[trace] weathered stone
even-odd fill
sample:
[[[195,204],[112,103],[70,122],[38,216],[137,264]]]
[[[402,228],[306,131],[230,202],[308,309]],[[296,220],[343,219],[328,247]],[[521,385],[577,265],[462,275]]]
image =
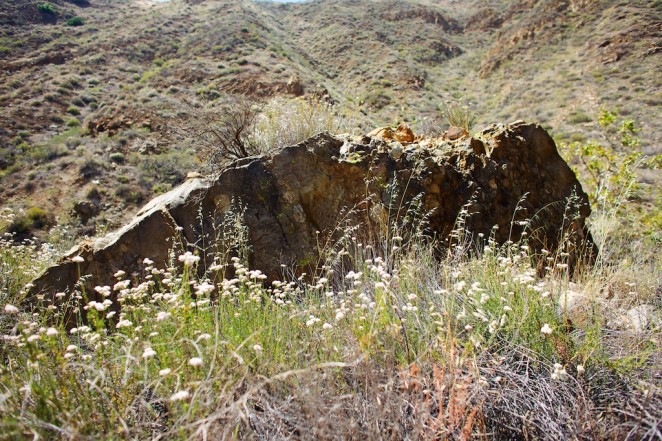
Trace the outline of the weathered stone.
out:
[[[492,126],[479,134],[481,141],[468,139],[448,147],[442,157],[433,155],[434,149],[413,145],[416,154],[403,155],[398,159],[375,145],[395,141],[349,147],[350,141],[323,133],[269,156],[252,157],[238,160],[213,179],[192,178],[172,191],[149,202],[126,227],[104,238],[78,246],[34,281],[34,292],[46,292],[51,299],[54,293],[72,289],[82,275],[89,275],[84,282],[88,296],[96,285],[113,285],[113,273],[121,269],[128,274],[142,270],[142,260],[149,257],[157,267],[166,267],[171,249],[181,253],[191,244],[200,244],[202,234],[211,231],[232,212],[239,213],[248,231],[249,266],[264,272],[271,280],[280,278],[283,263],[298,272],[309,272],[318,261],[319,243],[334,244],[341,234],[339,225],[362,225],[357,233],[369,240],[386,227],[388,218],[395,219],[420,194],[427,214],[429,233],[443,239],[454,229],[458,213],[468,204],[470,214],[465,220],[467,231],[489,235],[496,224],[495,240],[502,242],[520,239],[523,232],[527,230],[530,248],[555,251],[563,240],[564,250],[576,255],[593,245],[583,223],[590,212],[588,199],[572,171],[559,155],[551,137],[538,125],[521,123],[508,126]],[[200,269],[211,264],[211,258],[203,249]],[[489,155],[475,153],[474,141],[480,143]],[[354,153],[344,157],[339,152],[343,145]],[[70,261],[77,254],[85,259],[80,264]],[[563,223],[567,218],[574,219],[570,225]],[[567,216],[573,209],[577,216]]]
[[[445,137],[450,140],[456,140],[462,138],[469,137],[469,132],[465,129],[453,126],[452,125],[445,133]]]
[[[410,143],[415,141],[415,136],[413,132],[409,126],[403,123],[398,126],[395,133],[395,139],[400,142]]]
[[[395,140],[401,143],[410,143],[415,141],[416,137],[413,132],[409,126],[403,123],[398,126],[395,130],[390,127],[381,127],[374,130],[368,134],[368,137],[373,138],[380,138],[386,140]]]
[[[288,80],[286,86],[286,91],[290,94],[296,96],[301,96],[305,93],[304,87],[300,80],[298,76],[292,75]]]
[[[659,314],[656,314],[655,306],[647,304],[642,304],[628,310],[626,316],[625,316],[628,327],[638,333],[642,333],[650,327],[660,327],[660,319]]]
[[[403,153],[403,151],[402,146],[398,143],[398,144],[393,146],[390,150],[389,153],[392,158],[397,161],[398,160],[402,157]]]
[[[389,140],[394,139],[394,134],[395,134],[394,130],[390,127],[381,127],[375,129],[368,134],[368,137],[373,138],[379,138]]]
[[[80,201],[75,203],[73,209],[74,213],[79,216],[82,222],[86,224],[89,219],[99,214],[100,209],[99,204],[91,201]]]

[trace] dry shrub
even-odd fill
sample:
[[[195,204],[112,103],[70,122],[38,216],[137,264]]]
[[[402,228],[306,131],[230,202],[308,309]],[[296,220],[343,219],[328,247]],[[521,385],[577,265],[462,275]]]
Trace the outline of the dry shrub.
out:
[[[244,96],[231,96],[217,107],[207,107],[195,114],[198,138],[200,142],[199,153],[200,157],[209,163],[212,170],[216,170],[229,161],[235,159],[247,157],[261,153],[259,146],[255,141],[255,124],[265,104],[257,98]]]
[[[336,133],[348,127],[344,119],[340,117],[332,105],[313,98],[289,100],[274,98],[268,101],[255,96],[229,95],[222,99],[208,103],[183,103],[187,111],[190,127],[182,135],[192,139],[198,147],[198,154],[203,161],[209,164],[212,171],[217,171],[233,160],[266,153],[299,143],[321,132]]]

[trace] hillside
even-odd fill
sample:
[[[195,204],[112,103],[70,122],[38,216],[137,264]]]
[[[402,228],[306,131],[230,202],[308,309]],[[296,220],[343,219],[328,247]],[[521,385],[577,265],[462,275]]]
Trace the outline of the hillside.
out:
[[[662,2],[658,0],[320,0],[280,3],[246,0],[14,0],[0,3],[0,439],[47,439],[530,440],[661,440],[662,424],[662,125],[658,122],[662,100]]]
[[[660,154],[661,126],[657,124],[660,101],[660,31],[662,10],[650,1],[616,1],[526,0],[489,3],[478,1],[318,1],[290,4],[243,1],[173,1],[158,3],[145,0],[97,1],[52,1],[53,13],[38,10],[36,1],[22,0],[1,5],[0,76],[0,199],[13,208],[40,207],[64,223],[80,224],[72,214],[73,204],[92,195],[101,208],[99,217],[89,224],[117,226],[142,202],[184,180],[186,173],[203,167],[196,159],[196,142],[189,129],[195,103],[212,104],[228,93],[257,95],[316,96],[335,104],[352,126],[371,127],[407,121],[419,132],[434,132],[447,126],[441,115],[446,106],[466,105],[476,117],[475,127],[521,119],[542,123],[558,140],[579,141],[605,138],[597,121],[602,108],[636,121],[644,154]],[[647,170],[647,182],[659,182],[659,175]],[[67,26],[71,18],[80,16],[82,25]],[[94,233],[93,225],[80,229],[81,234]]]

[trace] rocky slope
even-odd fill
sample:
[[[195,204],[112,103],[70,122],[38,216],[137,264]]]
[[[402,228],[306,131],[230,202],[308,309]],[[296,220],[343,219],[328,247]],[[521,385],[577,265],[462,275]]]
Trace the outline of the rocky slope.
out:
[[[180,135],[193,118],[190,106],[213,103],[228,93],[303,95],[315,96],[336,103],[348,119],[364,128],[406,121],[423,133],[445,127],[439,113],[445,104],[464,103],[478,116],[478,125],[522,119],[536,120],[561,139],[581,140],[604,137],[596,121],[601,108],[614,110],[641,123],[644,153],[660,153],[660,126],[655,123],[660,103],[660,27],[662,13],[657,2],[643,1],[516,0],[492,3],[475,0],[412,1],[324,0],[294,4],[277,4],[247,1],[177,0],[161,3],[144,0],[51,1],[54,13],[39,11],[37,2],[22,0],[0,4],[0,199],[4,205],[19,208],[45,208],[53,220],[78,226],[80,234],[93,233],[97,227],[117,226],[152,195],[166,191],[184,181],[187,172],[201,167],[195,158],[196,139]],[[93,204],[98,215],[82,218],[73,206],[82,200]],[[82,26],[68,26],[66,20],[81,16]]]

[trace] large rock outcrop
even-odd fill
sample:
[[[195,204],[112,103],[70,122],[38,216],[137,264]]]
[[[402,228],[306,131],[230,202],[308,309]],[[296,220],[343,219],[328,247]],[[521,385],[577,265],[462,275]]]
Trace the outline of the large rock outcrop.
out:
[[[590,211],[588,200],[573,172],[559,155],[551,137],[538,125],[517,122],[507,126],[493,125],[473,137],[449,135],[432,139],[419,137],[408,143],[380,137],[378,131],[371,137],[334,136],[323,133],[272,155],[246,158],[234,163],[212,179],[195,178],[148,203],[129,224],[120,230],[98,240],[81,244],[36,280],[34,290],[51,294],[71,290],[83,275],[88,275],[83,282],[92,294],[94,286],[113,285],[115,271],[124,270],[129,274],[142,269],[144,258],[152,259],[157,267],[166,267],[172,248],[178,253],[188,249],[202,255],[202,267],[212,264],[206,252],[215,240],[210,235],[229,213],[238,213],[247,232],[250,268],[262,270],[271,279],[281,278],[282,264],[299,271],[308,271],[319,263],[320,243],[332,244],[340,237],[342,228],[351,225],[361,225],[354,234],[366,241],[376,241],[394,219],[417,203],[421,213],[427,213],[427,231],[440,238],[448,237],[464,208],[463,227],[473,233],[494,234],[497,241],[518,240],[526,227],[532,248],[555,251],[562,240],[576,252],[578,247],[593,246],[586,234],[584,222]],[[231,239],[218,234],[216,242]]]

